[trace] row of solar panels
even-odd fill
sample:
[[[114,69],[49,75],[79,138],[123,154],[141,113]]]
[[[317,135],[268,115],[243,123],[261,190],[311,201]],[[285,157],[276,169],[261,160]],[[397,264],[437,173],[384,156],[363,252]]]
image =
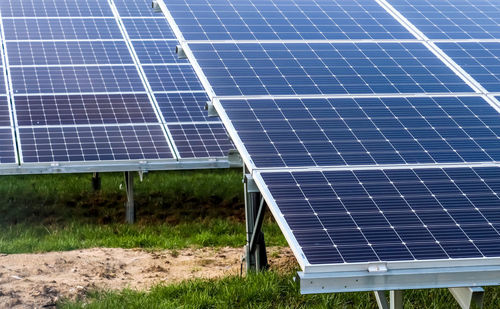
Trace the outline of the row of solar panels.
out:
[[[1,1],[0,6],[1,17],[0,132],[0,169],[6,173],[21,172],[27,167],[39,172],[42,165],[52,167],[47,171],[102,170],[122,169],[151,168],[189,168],[218,167],[218,161],[226,161],[228,151],[233,147],[219,119],[207,118],[204,108],[208,98],[190,63],[175,56],[175,47],[178,43],[162,14],[154,13],[149,2],[144,0],[124,1],[93,0],[89,1],[31,1]],[[177,164],[182,161],[196,163],[185,167]],[[22,168],[16,170],[19,163]]]
[[[397,268],[468,266],[499,265],[500,225],[499,170],[497,166],[500,159],[499,42],[491,39],[500,39],[499,1],[437,0],[294,0],[168,0],[161,4],[186,53],[192,60],[217,110],[305,272],[350,271],[365,271],[371,263],[385,262],[388,269]],[[435,286],[442,284],[437,276],[428,284]],[[402,288],[409,282],[398,282],[396,286]],[[342,290],[356,289],[354,284]],[[479,275],[475,284],[483,282]],[[459,282],[447,282],[460,287]]]

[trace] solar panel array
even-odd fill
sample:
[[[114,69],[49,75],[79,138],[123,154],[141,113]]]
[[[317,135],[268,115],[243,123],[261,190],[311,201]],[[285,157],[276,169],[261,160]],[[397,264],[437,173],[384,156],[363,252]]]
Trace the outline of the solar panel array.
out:
[[[129,1],[97,0],[72,1],[46,0],[38,1],[24,0],[20,1],[2,1],[0,5],[2,34],[2,66],[0,98],[0,140],[2,148],[0,163],[16,163],[16,140],[21,165],[60,164],[94,164],[107,165],[117,163],[155,161],[159,160],[170,161],[199,158],[210,161],[214,158],[226,157],[229,149],[233,148],[218,119],[199,118],[199,113],[206,103],[206,94],[188,60],[179,60],[173,53],[178,42],[162,14],[152,12],[150,1],[140,0]],[[198,117],[188,117],[192,113]]]
[[[500,256],[499,202],[500,120],[500,104],[497,97],[499,76],[498,43],[490,40],[499,38],[498,13],[500,4],[495,1],[449,0],[445,1],[367,0],[334,1],[330,0],[243,0],[170,0],[162,3],[167,17],[205,85],[216,108],[303,268],[324,265],[363,270],[371,263],[398,261],[471,261]]]

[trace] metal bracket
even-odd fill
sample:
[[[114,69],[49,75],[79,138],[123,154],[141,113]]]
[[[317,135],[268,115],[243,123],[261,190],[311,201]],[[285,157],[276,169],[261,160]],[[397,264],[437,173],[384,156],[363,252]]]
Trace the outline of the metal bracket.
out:
[[[124,172],[127,199],[126,202],[126,222],[130,224],[133,224],[135,220],[135,215],[134,194],[134,176],[133,172]]]
[[[208,117],[219,117],[219,116],[216,110],[211,101],[207,101],[205,107],[205,109],[208,113]]]
[[[176,53],[179,59],[187,59],[187,55],[184,50],[182,46],[181,45],[177,45],[176,48]]]
[[[243,161],[241,156],[237,150],[236,149],[232,149],[228,151],[228,161],[231,168],[237,167],[241,167],[243,165]]]
[[[246,189],[245,189],[247,193],[260,193],[260,191],[257,186],[251,174],[245,174],[244,177],[243,182],[246,186]]]
[[[403,291],[401,290],[391,290],[390,292],[389,299],[389,303],[387,300],[385,293],[385,291],[374,291],[374,293],[376,300],[379,309],[403,309]]]
[[[152,3],[152,7],[154,11],[154,12],[158,13],[162,12],[162,11],[161,7],[157,1],[153,1]]]
[[[484,289],[480,287],[462,287],[458,288],[449,288],[449,290],[462,309],[477,308],[483,308]]]

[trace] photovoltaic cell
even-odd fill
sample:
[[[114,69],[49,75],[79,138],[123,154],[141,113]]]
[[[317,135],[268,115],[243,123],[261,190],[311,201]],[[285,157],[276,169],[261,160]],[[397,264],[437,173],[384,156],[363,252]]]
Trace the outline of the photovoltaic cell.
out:
[[[411,39],[415,38],[405,28],[374,1],[368,0],[321,0],[317,1],[301,0],[290,1],[266,0],[241,0],[237,1],[223,0],[212,1],[206,0],[175,0],[167,2],[168,8],[184,36],[188,40],[281,40],[322,39]]]
[[[24,163],[47,163],[54,162],[99,161],[140,160],[168,159],[173,157],[162,129],[160,125],[131,125],[129,126],[103,126],[81,127],[42,127],[28,128],[24,127],[19,129],[20,143]]]
[[[180,66],[176,65],[149,65],[145,66],[142,66],[151,87],[154,92],[169,91],[197,91],[204,90],[196,74],[191,66],[185,65]]]
[[[179,42],[175,41],[153,40],[155,41],[132,41],[133,46],[138,57],[140,62],[143,64],[153,64],[176,63],[188,63],[188,59],[179,59],[178,55],[175,52],[177,43]]]
[[[449,56],[487,90],[492,92],[496,92],[500,91],[500,43],[494,42],[453,42],[449,43],[438,43],[437,45]]]
[[[481,97],[456,97],[412,98],[374,98],[263,100],[222,100],[221,104],[253,162],[258,168],[271,167],[323,166],[391,164],[445,163],[468,162],[491,162],[500,160],[500,114]]]
[[[12,164],[17,163],[16,152],[14,146],[14,142],[13,132],[12,128],[8,128],[0,127],[0,166],[3,164]]]
[[[181,158],[198,158],[221,157],[227,156],[229,150],[234,149],[233,145],[229,139],[222,123],[198,123],[194,124],[172,124],[168,126]]]
[[[408,169],[341,171],[325,171],[262,173],[262,177],[279,209],[297,241],[311,264],[332,264],[362,262],[395,261],[498,257],[500,253],[494,246],[500,243],[499,208],[500,171],[498,167],[484,168]]]
[[[140,92],[145,90],[137,70],[134,66],[110,66],[98,67],[94,66],[88,67],[79,66],[77,67],[15,67],[10,70],[12,78],[13,89],[15,94],[60,93],[83,93],[106,92]]]
[[[78,40],[109,39],[123,39],[121,32],[114,18],[84,19],[62,19],[50,18],[48,19],[3,19],[3,23],[6,40]]]
[[[207,112],[205,109],[206,104],[209,100],[209,97],[204,93],[155,93],[156,100],[164,118],[167,123],[172,122],[201,122],[210,121],[214,119],[209,117]]]
[[[129,36],[132,40],[143,39],[176,39],[176,38],[169,25],[165,18],[160,18],[138,19],[122,18],[123,22],[127,32]]]
[[[10,127],[11,125],[9,105],[9,102],[6,96],[0,96],[0,127]]]
[[[76,1],[56,0],[25,0],[21,1],[7,0],[3,0],[0,4],[0,10],[3,17],[80,17],[105,16],[112,17],[113,15],[110,7],[107,1],[97,0],[80,0]]]
[[[133,61],[125,41],[102,41],[98,42],[80,41],[72,41],[70,42],[9,42],[6,44],[9,57],[9,65],[69,65],[92,64],[133,64]]]
[[[0,94],[6,94],[6,89],[4,75],[2,74],[0,74]],[[0,69],[2,69],[3,71],[3,69],[1,66]]]
[[[412,23],[430,39],[500,39],[500,4],[494,0],[482,0],[480,1],[468,0],[388,0],[389,3]]]
[[[99,95],[75,95],[15,96],[14,100],[16,108],[17,121],[20,126],[66,125],[79,125],[120,124],[157,123],[158,120],[151,104],[149,98],[146,94],[121,94]]]
[[[137,0],[133,1],[127,0],[113,0],[114,3],[121,17],[150,17],[155,16],[160,17],[164,17],[161,12],[154,12],[151,6],[152,1],[146,0]]]
[[[458,76],[421,43],[326,43],[308,44],[304,43],[232,44],[203,44],[189,44],[202,70],[218,96],[237,95],[285,95],[330,94],[435,93],[472,92],[471,88]]]

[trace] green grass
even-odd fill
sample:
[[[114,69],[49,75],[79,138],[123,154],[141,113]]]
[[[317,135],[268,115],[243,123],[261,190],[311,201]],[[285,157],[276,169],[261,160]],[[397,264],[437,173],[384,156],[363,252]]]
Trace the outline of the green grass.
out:
[[[210,171],[158,172],[148,174],[141,183],[136,177],[135,199],[138,223],[133,225],[124,224],[124,211],[125,195],[123,174],[102,174],[102,189],[98,192],[92,191],[90,174],[74,175],[11,176],[0,178],[0,253],[26,253],[70,250],[97,247],[110,247],[156,249],[180,249],[188,247],[221,246],[242,247],[245,243],[244,207],[242,193],[241,170],[208,170]],[[268,217],[263,227],[268,245],[287,245],[278,227]]]
[[[105,225],[73,223],[62,226],[58,225],[46,226],[22,224],[0,227],[0,252],[9,254],[72,250],[97,247],[132,248],[141,248],[149,250],[158,249],[180,249],[188,247],[219,247],[223,246],[236,247],[243,247],[245,243],[245,227],[243,223],[230,220],[218,219],[199,221],[174,225],[165,224],[149,225],[142,224],[138,225],[114,224]],[[277,225],[268,220],[263,227],[266,238],[266,242],[270,245],[287,246],[286,242]]]
[[[0,225],[23,223],[40,223],[47,224],[75,222],[86,223],[119,223],[124,221],[124,209],[125,195],[123,174],[118,173],[102,174],[102,190],[96,193],[91,188],[91,174],[5,176],[0,178]],[[142,183],[136,176],[135,198],[138,223],[177,223],[208,218],[229,218],[241,220],[243,212],[243,189],[240,170],[207,170],[205,171],[177,171],[148,173]]]
[[[292,274],[284,275],[273,272],[266,272],[243,278],[235,276],[216,280],[195,280],[173,285],[155,287],[149,292],[139,292],[131,290],[125,290],[118,292],[91,292],[86,301],[72,302],[64,302],[60,304],[61,308],[69,309],[76,308],[139,308],[143,309],[152,308],[360,308],[376,308],[376,304],[371,292],[357,293],[324,294],[314,295],[300,295],[297,287],[293,280]],[[404,297],[405,301],[404,308],[409,309],[423,308],[446,309],[459,309],[449,292],[443,288],[438,290],[419,290],[406,292]],[[499,288],[488,288],[485,297],[485,308],[500,308]]]

